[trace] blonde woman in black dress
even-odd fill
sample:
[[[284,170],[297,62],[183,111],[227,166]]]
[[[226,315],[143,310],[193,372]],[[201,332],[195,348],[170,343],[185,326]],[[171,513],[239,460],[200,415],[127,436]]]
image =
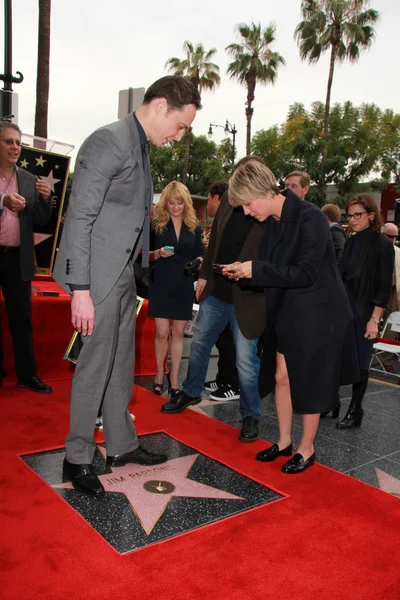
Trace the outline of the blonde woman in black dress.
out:
[[[149,286],[149,316],[154,318],[156,326],[155,349],[157,368],[152,390],[158,395],[162,393],[164,385],[164,367],[168,349],[170,330],[172,334],[170,350],[171,370],[168,376],[168,387],[173,397],[179,390],[178,375],[182,355],[185,324],[191,319],[194,296],[194,277],[184,273],[184,266],[187,262],[204,254],[204,248],[201,238],[201,229],[197,224],[197,220],[189,190],[181,182],[173,181],[163,190],[160,200],[154,209],[152,228],[150,260],[154,264]]]

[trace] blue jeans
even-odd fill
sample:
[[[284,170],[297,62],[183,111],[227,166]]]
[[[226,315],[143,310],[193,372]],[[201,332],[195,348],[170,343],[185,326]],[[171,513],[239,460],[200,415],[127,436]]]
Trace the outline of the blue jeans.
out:
[[[261,413],[260,408],[260,399],[258,385],[260,362],[257,352],[258,339],[249,340],[244,337],[239,328],[235,313],[234,305],[219,300],[213,296],[209,296],[205,301],[201,302],[196,326],[191,345],[187,375],[182,385],[183,391],[188,395],[194,397],[201,395],[204,387],[211,351],[213,346],[226,326],[230,325],[236,348],[236,364],[239,376],[240,388],[240,413],[242,417],[252,416],[258,419]]]

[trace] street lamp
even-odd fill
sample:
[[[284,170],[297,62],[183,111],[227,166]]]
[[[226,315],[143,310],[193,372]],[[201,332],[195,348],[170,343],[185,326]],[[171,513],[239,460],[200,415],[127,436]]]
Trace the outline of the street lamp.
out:
[[[213,135],[213,127],[220,127],[224,129],[225,136],[231,134],[232,136],[232,172],[233,170],[235,159],[235,140],[237,132],[235,125],[232,126],[230,122],[226,120],[225,126],[210,123],[208,134],[209,139],[211,139]]]

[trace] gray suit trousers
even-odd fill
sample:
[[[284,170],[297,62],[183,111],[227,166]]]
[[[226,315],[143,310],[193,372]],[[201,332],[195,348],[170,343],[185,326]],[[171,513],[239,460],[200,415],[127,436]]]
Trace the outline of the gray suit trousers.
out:
[[[132,261],[128,262],[118,281],[107,297],[99,304],[95,306],[95,326],[92,336],[82,336],[83,345],[77,363],[72,385],[70,420],[70,430],[66,442],[66,457],[69,462],[76,464],[88,464],[92,462],[95,450],[94,431],[96,418],[101,404],[102,409],[107,455],[114,456],[136,449],[139,444],[135,428],[129,413],[128,406],[131,399],[134,377],[135,346],[134,342],[136,315],[136,288]]]

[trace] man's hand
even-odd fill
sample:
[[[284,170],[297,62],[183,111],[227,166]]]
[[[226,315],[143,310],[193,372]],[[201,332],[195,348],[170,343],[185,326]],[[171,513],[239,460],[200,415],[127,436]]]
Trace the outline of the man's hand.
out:
[[[238,280],[243,278],[252,279],[252,261],[247,261],[243,263],[237,262],[233,263],[229,265],[225,265],[223,269],[222,274],[226,276],[230,279]]]
[[[207,280],[202,278],[199,278],[197,282],[196,289],[196,297],[197,303],[207,283]]]
[[[41,179],[37,179],[36,183],[36,187],[38,191],[42,196],[45,200],[49,200],[51,192],[51,189],[49,184],[45,181]]]
[[[95,322],[95,310],[90,294],[90,290],[74,290],[71,303],[71,321],[74,328],[84,336],[93,334]]]
[[[24,197],[16,193],[10,193],[4,195],[3,201],[3,205],[13,212],[19,212],[24,209],[26,205],[26,201]]]

